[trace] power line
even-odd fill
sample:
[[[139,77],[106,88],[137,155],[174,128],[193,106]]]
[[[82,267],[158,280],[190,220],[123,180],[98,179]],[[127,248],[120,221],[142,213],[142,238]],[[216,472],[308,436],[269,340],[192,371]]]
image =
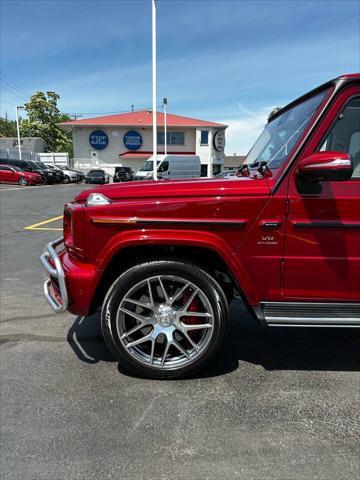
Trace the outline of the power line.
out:
[[[1,87],[3,90],[11,95],[15,96],[23,101],[24,101],[24,98],[28,98],[24,96],[26,95],[20,94],[16,91],[12,91],[6,84],[2,84],[2,87]]]
[[[17,106],[13,104],[4,100],[0,100],[1,103],[7,104],[14,107]]]
[[[28,97],[32,96],[26,91],[18,84],[2,73],[0,73],[1,77],[3,77],[3,81],[4,79],[12,88],[17,90],[18,92],[27,97]]]

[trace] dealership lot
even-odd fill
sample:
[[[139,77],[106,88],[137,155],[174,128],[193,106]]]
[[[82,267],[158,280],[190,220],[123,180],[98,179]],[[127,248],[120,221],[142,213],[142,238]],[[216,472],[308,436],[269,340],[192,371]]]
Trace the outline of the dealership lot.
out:
[[[349,330],[314,329],[304,330],[290,329],[260,330],[241,304],[231,305],[231,327],[224,350],[215,363],[197,378],[183,381],[160,382],[134,378],[122,373],[102,342],[97,315],[84,319],[68,314],[54,316],[42,297],[42,271],[38,259],[42,247],[49,241],[61,235],[61,216],[64,203],[86,186],[82,185],[65,185],[26,187],[0,185],[1,285],[1,473],[3,479],[89,479],[93,478],[150,479],[310,479],[355,479],[360,475],[359,426],[360,399],[359,352],[359,333]]]

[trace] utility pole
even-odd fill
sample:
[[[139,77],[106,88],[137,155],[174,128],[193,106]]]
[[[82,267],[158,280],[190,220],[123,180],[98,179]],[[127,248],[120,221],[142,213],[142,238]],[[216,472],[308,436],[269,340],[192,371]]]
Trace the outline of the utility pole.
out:
[[[163,103],[164,121],[164,154],[167,155],[167,99],[165,96],[163,99]]]
[[[157,82],[156,49],[156,1],[152,0],[152,93],[153,127],[153,178],[156,182],[158,180],[157,175]]]
[[[22,160],[21,143],[20,133],[19,120],[18,110],[20,109],[24,109],[26,107],[22,106],[16,106],[16,121],[17,129],[18,145],[19,155],[19,159]]]

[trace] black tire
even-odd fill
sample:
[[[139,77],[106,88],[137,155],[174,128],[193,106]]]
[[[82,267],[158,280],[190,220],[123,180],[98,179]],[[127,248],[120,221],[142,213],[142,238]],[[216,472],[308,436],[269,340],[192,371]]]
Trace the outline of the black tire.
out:
[[[221,345],[228,326],[228,305],[224,292],[214,278],[196,265],[176,260],[163,260],[159,261],[151,261],[134,266],[120,275],[107,292],[103,304],[101,318],[102,330],[105,342],[111,351],[118,360],[121,368],[138,376],[147,378],[162,379],[172,379],[192,376],[206,366],[213,358]],[[190,282],[190,288],[195,287],[206,301],[211,308],[212,316],[212,326],[209,332],[205,345],[197,350],[193,349],[193,353],[189,349],[186,362],[191,362],[184,365],[179,365],[164,367],[159,363],[155,365],[137,360],[122,343],[116,325],[118,308],[132,288],[149,278],[156,281],[157,276],[173,277],[184,280],[184,283]],[[164,353],[164,359],[168,354]],[[192,354],[195,358],[192,361]]]
[[[27,186],[29,182],[28,181],[25,177],[20,177],[18,181],[19,185],[23,186]]]
[[[64,178],[63,183],[65,184],[69,184],[71,181],[70,177],[67,175],[65,175]]]

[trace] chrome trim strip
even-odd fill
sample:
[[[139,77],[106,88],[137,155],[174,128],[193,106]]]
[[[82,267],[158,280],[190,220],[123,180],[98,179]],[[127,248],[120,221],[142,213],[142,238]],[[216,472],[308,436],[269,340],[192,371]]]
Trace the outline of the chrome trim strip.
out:
[[[207,219],[203,220],[180,218],[155,218],[133,217],[95,217],[95,216],[90,218],[93,223],[120,224],[137,224],[146,225],[150,224],[169,225],[176,225],[174,224],[182,225],[223,227],[228,228],[244,227],[249,221],[245,219],[232,219],[228,220],[216,219]]]
[[[58,255],[55,249],[63,242],[63,238],[61,237],[52,242],[49,242],[46,246],[43,253],[40,256],[40,261],[47,273],[47,275],[44,281],[43,288],[45,298],[51,307],[56,313],[60,313],[66,311],[68,306],[68,295],[65,280],[65,275]],[[51,277],[56,278],[59,286],[59,292],[61,300],[61,303],[50,293]],[[53,262],[54,266],[49,263],[49,259]]]

